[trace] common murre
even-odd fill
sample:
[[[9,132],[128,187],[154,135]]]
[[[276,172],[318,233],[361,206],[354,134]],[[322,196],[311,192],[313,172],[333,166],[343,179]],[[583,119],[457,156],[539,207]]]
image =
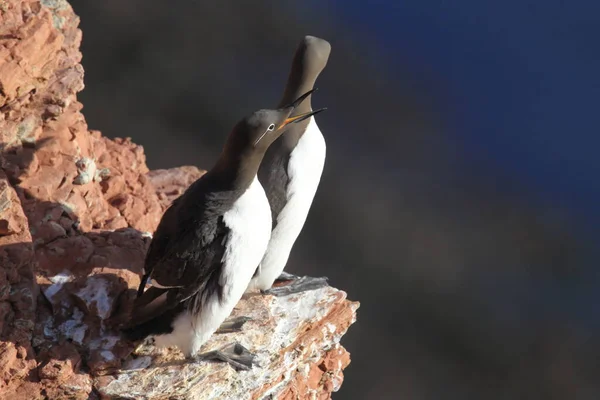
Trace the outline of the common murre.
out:
[[[226,319],[242,296],[267,248],[272,228],[271,211],[264,191],[257,178],[257,171],[267,149],[292,123],[298,123],[320,111],[311,111],[290,117],[291,113],[313,92],[309,91],[288,105],[275,110],[259,110],[236,124],[229,136],[222,152],[214,167],[195,182],[166,210],[153,237],[145,260],[144,273],[129,321],[121,328],[128,339],[135,342],[152,336],[157,347],[177,346],[187,357],[210,358],[227,362],[237,368],[251,368],[253,355],[239,344],[234,344],[229,351],[221,351],[199,354],[201,347]],[[153,285],[144,290],[149,279]]]
[[[296,277],[290,274],[282,274],[294,244],[304,225],[317,189],[325,163],[326,149],[325,140],[313,116],[291,127],[268,148],[258,173],[259,180],[265,190],[272,212],[273,230],[267,250],[247,291],[259,290],[274,295],[293,293],[316,288],[326,285],[326,278]],[[296,49],[286,87],[280,104],[286,104],[301,94],[313,89],[316,80],[326,66],[331,50],[331,44],[323,39],[312,36],[305,36]],[[293,113],[306,113],[312,110],[310,96]],[[294,279],[292,283],[284,288],[271,288],[273,284],[280,277],[284,279]]]

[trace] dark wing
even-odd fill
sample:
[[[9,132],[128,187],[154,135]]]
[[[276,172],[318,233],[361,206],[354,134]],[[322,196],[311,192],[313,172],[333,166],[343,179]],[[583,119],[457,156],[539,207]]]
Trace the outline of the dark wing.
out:
[[[223,211],[228,205],[208,198],[206,187],[211,185],[207,180],[208,175],[204,175],[190,186],[183,195],[174,201],[164,214],[151,242],[145,261],[145,272],[138,290],[138,296],[134,303],[132,318],[127,325],[134,328],[165,314],[173,314],[175,309],[195,294],[218,289],[218,279],[221,269],[221,261],[223,257],[228,230],[222,219]],[[144,292],[145,285],[149,278],[162,287],[152,287]]]
[[[219,279],[228,230],[221,217],[215,217],[213,221],[206,221],[195,229],[182,229],[178,236],[171,239],[163,254],[156,253],[158,259],[150,259],[153,263],[151,278],[165,288],[151,287],[145,291],[135,300],[131,319],[124,330],[133,330],[137,327],[146,324],[144,336],[154,330],[152,320],[165,315],[170,315],[172,311],[179,308],[185,302],[197,294],[204,294],[196,297],[202,298],[215,292],[221,295],[219,283]],[[191,226],[179,221],[183,226]]]
[[[138,288],[137,297],[141,296],[158,260],[160,259],[160,255],[164,254],[167,247],[169,245],[170,239],[176,233],[172,231],[171,226],[177,212],[179,203],[181,202],[181,196],[172,202],[172,203],[163,215],[161,220],[153,236],[145,258],[144,273]]]
[[[274,229],[277,224],[277,218],[287,202],[287,197],[286,193],[289,182],[289,177],[287,172],[288,166],[289,155],[284,152],[273,149],[273,151],[267,151],[259,169],[258,178],[264,189],[270,205],[272,213],[272,228]]]

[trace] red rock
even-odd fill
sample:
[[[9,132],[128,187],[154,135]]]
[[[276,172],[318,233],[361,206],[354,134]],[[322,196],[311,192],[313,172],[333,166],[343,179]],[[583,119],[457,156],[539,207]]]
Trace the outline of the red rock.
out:
[[[67,344],[61,346],[57,345],[53,346],[48,353],[47,357],[48,359],[39,366],[38,371],[39,378],[44,379],[66,380],[74,374],[79,368],[81,361],[81,357],[73,345]]]
[[[118,287],[114,281],[118,278],[114,275],[109,275],[102,277],[95,275],[90,277],[85,281],[85,285],[73,294],[86,314],[96,316],[105,321],[112,313],[115,306],[115,302],[123,288]]]
[[[14,313],[11,306],[9,302],[3,301],[0,304],[0,335],[4,336],[6,332],[4,330],[10,327],[10,323],[14,318]],[[2,287],[9,288],[8,284]],[[8,297],[8,293],[6,293],[5,297]]]
[[[62,345],[55,345],[51,347],[49,351],[41,353],[39,357],[45,359],[38,369],[38,375],[48,398],[57,398],[88,399],[92,389],[92,385],[91,380],[87,374],[80,373],[81,357],[77,350],[73,345],[67,343]]]
[[[18,346],[11,342],[0,342],[0,393],[9,393],[17,388],[20,384],[22,379],[26,378],[31,369],[35,368],[36,364],[35,360],[27,359],[20,354],[19,353]]]
[[[20,202],[16,193],[9,184],[6,175],[0,170],[0,236],[7,236],[22,233],[27,226],[26,220],[23,214],[15,211],[20,209]]]
[[[92,392],[92,381],[89,375],[83,373],[79,373],[73,375],[67,380],[58,384],[54,381],[44,380],[41,381],[45,396],[44,398],[51,399],[62,399],[83,400],[87,400],[94,397],[90,397]]]
[[[40,270],[45,272],[51,275],[55,275],[64,270],[74,271],[80,275],[85,275],[89,272],[87,266],[87,262],[94,252],[94,246],[90,239],[83,235],[68,237],[55,240],[44,246],[40,246],[36,253],[39,263]]]
[[[167,170],[163,169],[151,171],[147,174],[148,178],[152,183],[156,189],[163,211],[170,205],[173,200],[182,194],[189,185],[202,176],[206,171],[200,170],[193,166],[183,166],[176,168],[169,169]]]

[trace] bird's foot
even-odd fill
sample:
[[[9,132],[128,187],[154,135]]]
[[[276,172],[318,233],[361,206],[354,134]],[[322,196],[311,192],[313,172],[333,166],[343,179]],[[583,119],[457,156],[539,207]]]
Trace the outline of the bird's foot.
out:
[[[196,361],[205,361],[209,360],[216,361],[225,362],[229,364],[238,371],[241,370],[250,370],[253,366],[256,355],[251,352],[239,343],[233,343],[219,350],[212,351],[195,356]]]
[[[141,354],[142,351],[145,346],[145,343],[140,343],[133,349],[132,354],[137,355]]]
[[[132,352],[132,354],[137,355],[143,354],[146,349],[150,346],[153,346],[156,340],[152,337],[148,337],[142,341],[138,344],[137,345]]]
[[[224,321],[215,333],[220,334],[227,333],[238,332],[242,331],[243,324],[253,319],[245,316],[241,316],[239,317],[232,318]]]
[[[280,274],[280,276],[274,281],[278,282],[282,282],[296,280],[301,278],[302,277],[292,274],[288,273],[284,271]]]
[[[294,277],[291,283],[289,284],[273,287],[267,290],[262,290],[261,293],[265,295],[282,296],[313,290],[328,286],[327,279],[326,277],[317,277],[319,278],[305,276],[303,277],[297,277],[290,274],[286,274]],[[278,279],[288,281],[291,279],[282,279],[281,275]]]

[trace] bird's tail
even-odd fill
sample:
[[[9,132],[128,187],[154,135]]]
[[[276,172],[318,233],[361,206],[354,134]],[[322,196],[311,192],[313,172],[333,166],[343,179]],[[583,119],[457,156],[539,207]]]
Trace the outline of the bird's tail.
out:
[[[125,339],[133,344],[138,344],[138,342],[143,341],[148,335],[148,328],[143,326],[146,324],[130,327],[122,327],[120,330]]]

